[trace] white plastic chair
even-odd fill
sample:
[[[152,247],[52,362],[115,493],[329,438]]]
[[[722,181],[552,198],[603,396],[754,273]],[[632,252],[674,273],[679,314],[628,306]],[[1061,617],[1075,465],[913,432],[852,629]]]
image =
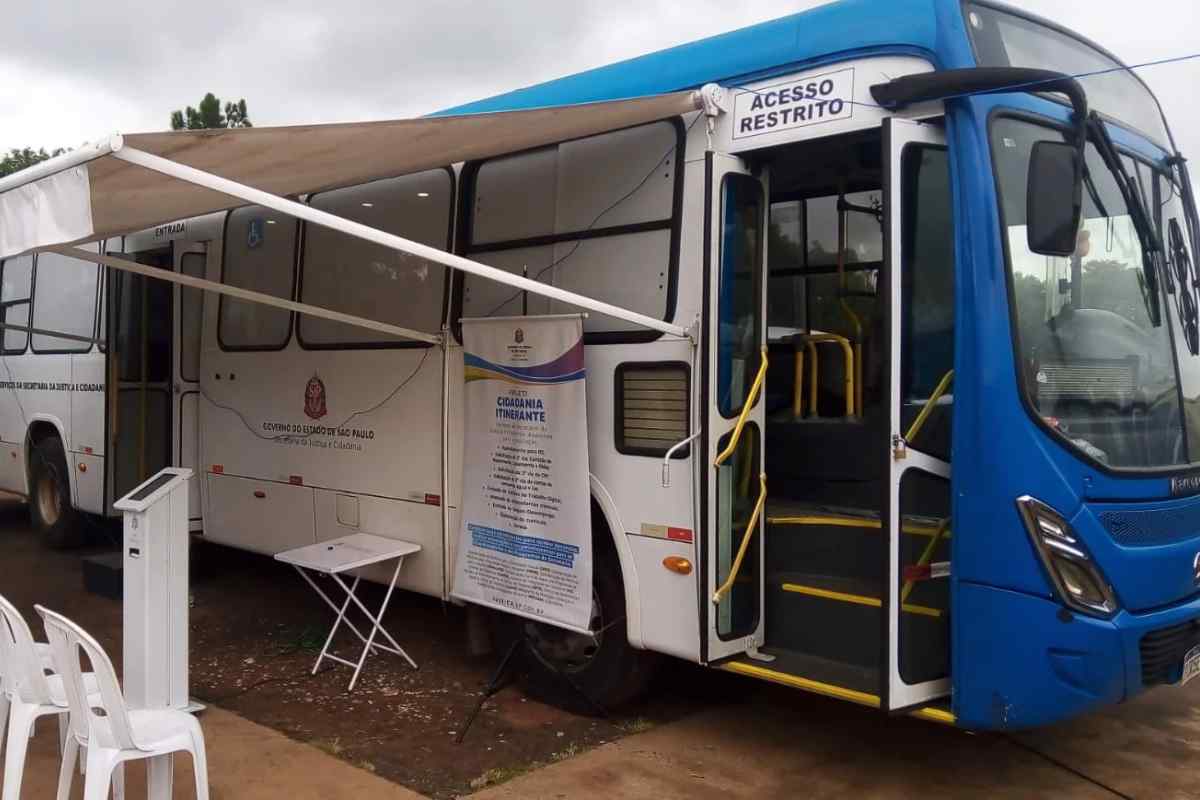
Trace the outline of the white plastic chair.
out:
[[[36,643],[24,618],[11,602],[0,596],[0,661],[2,665],[4,702],[8,716],[2,800],[19,800],[28,745],[37,719],[54,714],[59,719],[60,749],[66,752],[68,702],[62,678],[53,672],[52,655],[47,644]],[[74,750],[67,771],[72,771],[76,762]],[[95,691],[95,680],[89,675],[88,684]],[[118,782],[119,796],[123,794],[123,784]]]
[[[110,659],[104,650],[87,632],[65,617],[40,606],[34,606],[43,619],[55,660],[62,672],[71,714],[73,736],[67,741],[59,787],[59,800],[64,800],[69,793],[73,759],[68,759],[81,745],[87,748],[84,800],[105,800],[114,770],[127,761],[162,757],[186,750],[192,755],[197,800],[209,800],[205,743],[198,719],[186,712],[172,709],[128,709]],[[91,697],[80,664],[81,649],[92,668],[98,692]]]

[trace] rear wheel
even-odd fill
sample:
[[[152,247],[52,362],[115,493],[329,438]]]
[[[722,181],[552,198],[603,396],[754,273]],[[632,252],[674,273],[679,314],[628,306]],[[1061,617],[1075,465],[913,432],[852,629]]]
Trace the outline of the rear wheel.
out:
[[[65,549],[81,545],[85,537],[79,512],[72,506],[65,448],[58,436],[49,436],[38,442],[33,448],[31,456],[30,507],[33,526],[47,546],[54,549]]]
[[[623,581],[616,555],[611,544],[597,542],[593,569],[593,608],[590,626],[593,635],[579,634],[550,625],[497,612],[493,617],[493,639],[502,655],[519,639],[525,642],[517,654],[522,686],[531,697],[580,713],[593,713],[618,707],[636,699],[646,688],[657,660],[655,654],[634,648],[628,641]],[[570,684],[575,685],[588,699],[579,696]]]

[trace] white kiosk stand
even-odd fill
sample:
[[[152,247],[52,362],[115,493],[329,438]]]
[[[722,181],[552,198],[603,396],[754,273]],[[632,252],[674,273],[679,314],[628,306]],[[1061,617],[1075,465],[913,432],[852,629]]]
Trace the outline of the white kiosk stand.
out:
[[[192,476],[191,469],[167,468],[116,502],[114,508],[124,512],[124,549],[123,570],[124,592],[124,694],[131,708],[170,708],[184,710],[188,708],[188,644],[189,578],[188,481]]]
[[[131,709],[174,709],[196,711],[200,707],[189,705],[188,688],[189,542],[188,515],[188,481],[192,476],[192,469],[168,467],[114,503],[114,508],[124,512],[123,582],[124,586],[123,613],[124,695]],[[148,797],[152,800],[170,799],[173,782],[173,756],[151,758],[148,764]]]

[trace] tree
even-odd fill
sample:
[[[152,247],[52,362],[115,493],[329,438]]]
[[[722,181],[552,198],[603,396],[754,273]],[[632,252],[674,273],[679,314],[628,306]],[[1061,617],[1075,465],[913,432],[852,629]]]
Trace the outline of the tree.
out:
[[[188,106],[183,110],[176,110],[171,113],[170,122],[172,131],[252,127],[248,114],[246,100],[242,99],[235,103],[229,102],[224,104],[224,114],[222,114],[221,101],[209,91],[200,102],[198,109]]]
[[[49,153],[43,148],[36,150],[27,147],[23,149],[13,149],[0,160],[0,177],[6,176],[48,159],[62,154],[67,151],[61,148],[56,149]]]

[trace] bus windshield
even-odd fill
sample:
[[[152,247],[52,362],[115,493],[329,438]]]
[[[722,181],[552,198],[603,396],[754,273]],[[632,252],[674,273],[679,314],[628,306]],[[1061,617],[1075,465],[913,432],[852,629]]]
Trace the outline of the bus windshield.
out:
[[[1084,217],[1074,255],[1064,258],[1037,255],[1029,249],[1024,218],[1030,153],[1037,140],[1063,140],[1062,131],[1022,119],[999,117],[992,125],[992,145],[1003,209],[1020,378],[1031,407],[1043,422],[1091,460],[1112,468],[1161,468],[1185,465],[1200,453],[1200,447],[1189,447],[1181,396],[1197,396],[1196,360],[1180,336],[1177,281],[1162,273],[1156,281],[1146,281],[1141,244],[1117,182],[1092,143],[1088,145]],[[1126,158],[1124,167],[1135,179],[1160,228],[1171,208],[1159,177],[1145,165]],[[1184,393],[1180,392],[1180,366],[1185,377]]]
[[[1170,142],[1157,101],[1143,82],[1130,71],[1124,70],[1116,59],[1091,44],[1064,30],[1019,14],[980,3],[968,3],[965,7],[967,27],[973,43],[978,65],[982,67],[1023,67],[1047,69],[1081,77],[1091,105],[1102,113],[1143,134],[1165,147]]]

